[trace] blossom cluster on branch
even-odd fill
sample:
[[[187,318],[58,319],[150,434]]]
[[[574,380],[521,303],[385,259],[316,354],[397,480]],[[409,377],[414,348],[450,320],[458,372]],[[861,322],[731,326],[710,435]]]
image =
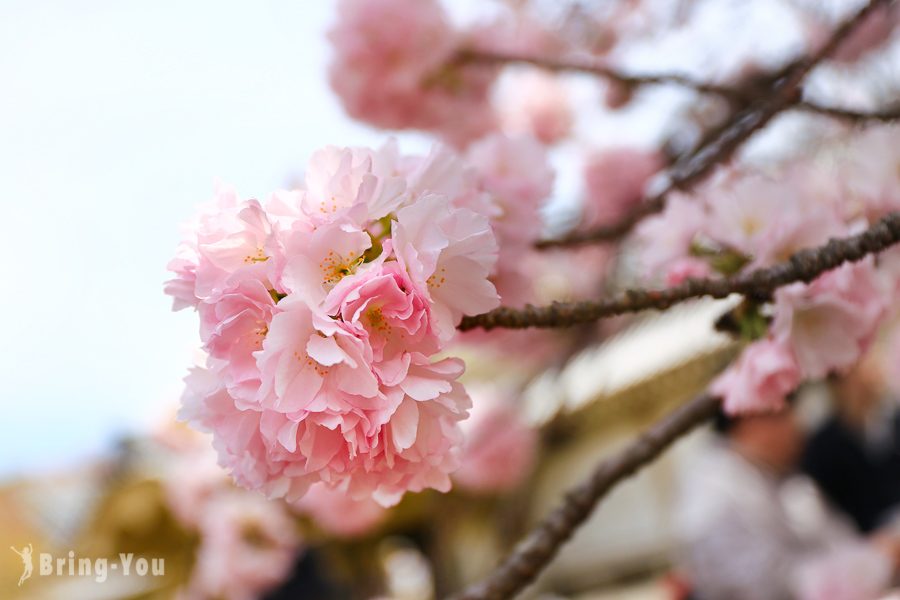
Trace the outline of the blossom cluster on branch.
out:
[[[212,436],[219,461],[241,486],[281,499],[335,536],[354,535],[376,522],[408,492],[451,489],[451,481],[473,493],[502,493],[522,484],[536,460],[539,443],[511,392],[552,359],[562,363],[598,334],[599,329],[549,333],[533,328],[558,329],[701,297],[744,296],[722,322],[746,344],[741,356],[712,383],[710,393],[683,407],[599,467],[485,582],[462,597],[506,597],[533,579],[607,491],[716,411],[721,401],[731,414],[776,410],[801,382],[848,369],[862,357],[893,310],[892,300],[900,289],[900,251],[888,248],[900,240],[900,128],[884,124],[863,132],[837,128],[817,138],[817,152],[804,148],[762,166],[741,156],[744,144],[791,107],[876,125],[894,118],[892,111],[868,113],[803,99],[806,77],[828,60],[847,67],[886,44],[899,11],[886,0],[872,0],[824,36],[819,22],[806,23],[807,51],[766,73],[704,81],[678,73],[628,74],[607,60],[620,39],[612,27],[629,23],[626,10],[607,25],[591,19],[592,33],[579,48],[571,21],[558,33],[522,16],[458,27],[437,0],[340,0],[329,38],[333,46],[329,82],[350,116],[380,128],[421,130],[444,140],[426,156],[404,156],[393,141],[378,149],[328,147],[312,155],[300,189],[275,191],[267,201],[245,199],[223,186],[191,224],[170,268],[176,276],[165,286],[177,308],[196,308],[205,358],[187,377],[181,417]],[[651,148],[620,143],[598,146],[578,138],[579,115],[559,72],[598,76],[606,87],[606,110],[631,105],[641,87],[672,83],[717,100],[725,114],[698,122],[695,143],[680,146],[671,139]],[[449,355],[492,347],[527,374],[511,385],[462,387],[463,360]],[[554,228],[563,236],[544,240],[546,203],[572,163],[581,171],[581,223]],[[220,520],[226,524],[249,501],[224,502]],[[623,280],[645,286],[622,291]]]
[[[849,237],[890,212],[900,211],[900,178],[895,170],[900,158],[895,141],[900,132],[896,127],[886,127],[842,137],[825,145],[818,155],[783,164],[775,173],[746,172],[736,168],[722,173],[690,196],[674,195],[663,213],[646,219],[638,228],[639,247],[647,273],[665,273],[666,282],[673,285],[691,277],[729,276],[779,263],[799,250],[824,245],[829,239]],[[890,300],[900,288],[897,271],[898,254],[894,251],[853,264],[846,264],[807,283],[798,282],[776,290],[773,297],[760,299],[760,310],[744,317],[744,337],[751,343],[738,362],[713,384],[713,391],[725,397],[728,410],[778,409],[786,395],[805,379],[817,379],[852,366],[868,348],[880,323],[889,314]]]
[[[310,159],[303,189],[274,193],[267,203],[239,199],[231,189],[219,189],[214,203],[202,212],[170,267],[177,275],[167,286],[177,306],[194,306],[199,313],[201,338],[208,356],[207,365],[193,370],[187,381],[182,417],[213,433],[220,460],[242,485],[297,502],[311,485],[320,482],[358,499],[373,497],[386,506],[396,503],[407,490],[450,489],[448,474],[458,466],[461,439],[457,423],[466,417],[470,402],[458,380],[464,364],[456,358],[434,358],[449,342],[461,317],[497,307],[500,299],[490,278],[497,265],[497,241],[488,216],[499,209],[492,196],[482,191],[477,174],[448,150],[438,147],[427,157],[401,156],[393,144],[379,150],[326,148]]]

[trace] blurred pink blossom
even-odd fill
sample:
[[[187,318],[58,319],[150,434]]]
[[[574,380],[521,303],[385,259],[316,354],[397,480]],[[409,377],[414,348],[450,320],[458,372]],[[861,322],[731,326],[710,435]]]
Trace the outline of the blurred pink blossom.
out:
[[[585,197],[584,222],[590,226],[597,225],[610,225],[620,220],[632,209],[643,200],[645,187],[649,179],[666,165],[663,158],[657,151],[648,151],[631,148],[610,148],[592,154],[588,159],[584,169]]]
[[[191,579],[182,593],[185,600],[216,598],[231,600],[255,600],[287,579],[303,547],[294,523],[282,504],[268,501],[262,497],[235,490],[217,495],[205,508],[200,523],[201,541]]]
[[[435,0],[341,0],[338,5],[338,21],[328,35],[335,49],[330,71],[331,84],[351,116],[384,128],[415,128],[439,132],[458,146],[484,134],[494,126],[494,115],[487,97],[496,72],[493,67],[451,64],[454,54],[462,45],[462,37],[450,24],[439,2]]]
[[[366,534],[384,520],[388,513],[386,509],[370,499],[355,500],[341,490],[328,488],[325,484],[315,484],[295,506],[298,512],[307,514],[320,529],[329,534],[344,537],[354,537]]]
[[[511,79],[508,83],[513,90],[501,99],[503,126],[512,132],[530,134],[544,144],[554,144],[569,135],[574,119],[573,110],[567,92],[557,77],[538,71],[529,71]]]
[[[796,388],[801,381],[801,373],[790,350],[780,342],[767,338],[753,343],[744,349],[736,362],[714,380],[710,387],[710,392],[723,398],[723,405],[726,412],[731,414],[760,413],[778,411],[783,407],[786,396]]]
[[[865,351],[873,340],[878,325],[886,313],[888,307],[884,289],[871,258],[855,263],[847,263],[822,275],[809,284],[797,283],[780,288],[775,294],[774,319],[771,330],[778,341],[790,348],[805,378],[820,378],[834,370],[841,371],[853,365]]]
[[[528,475],[535,459],[538,441],[537,432],[524,421],[520,408],[502,392],[492,388],[483,387],[472,389],[473,407],[470,419],[462,423],[465,439],[464,454],[460,469],[454,475],[454,480],[461,486],[473,491],[483,493],[501,492],[516,488]]]

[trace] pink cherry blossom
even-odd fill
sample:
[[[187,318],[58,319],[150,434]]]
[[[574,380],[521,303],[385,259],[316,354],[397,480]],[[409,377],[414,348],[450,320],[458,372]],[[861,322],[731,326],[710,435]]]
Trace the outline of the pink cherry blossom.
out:
[[[388,511],[377,503],[370,499],[354,500],[341,490],[328,488],[325,484],[315,484],[309,491],[294,507],[298,512],[308,515],[318,528],[329,534],[341,537],[355,537],[364,535],[380,524],[388,516]]]
[[[462,316],[476,314],[490,310],[499,305],[499,298],[493,284],[488,280],[497,260],[496,240],[487,217],[466,209],[453,209],[446,197],[437,195],[426,195],[413,204],[398,211],[392,238],[397,259],[419,286],[423,286],[433,300],[432,313],[435,329],[444,340],[449,339]]]
[[[192,575],[185,591],[185,598],[225,598],[229,600],[255,600],[287,579],[302,547],[293,521],[282,504],[270,502],[259,496],[234,490],[216,495],[205,508],[200,524],[201,541]]]
[[[724,409],[731,414],[755,413],[777,411],[783,407],[786,396],[798,386],[801,380],[801,372],[789,348],[775,340],[767,338],[753,343],[743,350],[737,361],[715,380],[710,387],[710,392],[723,398]]]
[[[499,134],[493,134],[471,145],[466,155],[478,174],[480,187],[490,195],[498,211],[492,218],[491,223],[499,244],[499,254],[496,269],[491,278],[506,305],[519,305],[533,301],[532,278],[526,259],[533,251],[533,244],[540,236],[543,222],[540,211],[553,189],[554,173],[548,163],[545,148],[529,136],[509,137]]]
[[[887,309],[887,302],[882,284],[871,258],[857,263],[848,263],[824,274],[809,284],[797,283],[779,289],[775,295],[774,317],[772,332],[777,340],[791,349],[805,378],[819,378],[834,370],[841,371],[852,366],[872,342],[876,329]]]
[[[650,273],[665,272],[673,261],[689,255],[692,243],[697,235],[706,225],[707,217],[704,207],[694,199],[678,194],[673,194],[669,198],[662,213],[642,220],[635,231],[640,243],[641,254],[640,259],[645,272]]]
[[[494,116],[487,97],[496,72],[493,68],[473,65],[455,66],[450,63],[463,38],[450,24],[440,4],[435,0],[341,0],[338,6],[339,19],[329,35],[334,47],[334,57],[330,72],[331,84],[351,116],[385,128],[416,128],[441,132],[449,141],[459,145],[482,135],[494,126]]]
[[[554,144],[569,135],[574,119],[573,110],[567,92],[557,78],[539,71],[530,71],[513,79],[508,85],[511,89],[508,94],[503,94],[501,104],[504,108],[502,115],[504,127],[512,132],[530,134],[544,144]]]
[[[295,503],[315,484],[345,493],[353,500],[372,498],[384,505],[396,504],[407,490],[450,489],[449,473],[456,469],[462,441],[458,423],[466,417],[470,400],[457,380],[465,368],[457,358],[433,359],[450,341],[461,318],[495,308],[500,301],[490,277],[496,270],[497,244],[489,217],[499,205],[481,186],[477,173],[446,148],[436,148],[428,157],[405,157],[390,143],[378,151],[356,148],[326,148],[312,156],[301,191],[275,193],[265,208],[256,202],[242,203],[230,196],[203,215],[196,228],[192,269],[177,264],[182,281],[173,292],[179,297],[193,284],[192,298],[199,310],[207,367],[196,369],[187,377],[181,417],[211,434],[221,462],[240,485]],[[495,185],[520,195],[545,194],[497,172]],[[239,260],[249,249],[259,248],[259,260]]]
[[[275,299],[264,283],[250,275],[244,279],[235,281],[232,287],[225,289],[214,303],[202,302],[198,307],[201,322],[200,333],[206,349],[211,357],[225,361],[221,375],[232,394],[243,397],[253,397],[259,384],[259,371],[253,353],[260,350],[275,310]]]
[[[708,262],[698,258],[692,257],[682,257],[674,261],[670,264],[666,273],[665,282],[667,286],[676,286],[691,278],[695,279],[711,277],[713,273],[712,269]]]
[[[523,421],[521,409],[500,391],[486,387],[472,390],[473,406],[471,417],[462,424],[465,437],[464,457],[460,468],[453,476],[455,482],[468,489],[480,493],[502,492],[515,488],[527,477],[536,457],[538,440],[536,431]]]
[[[393,357],[400,358],[406,353],[416,352],[428,355],[434,354],[440,349],[439,338],[432,325],[430,300],[396,261],[386,262],[381,261],[370,266],[357,277],[344,278],[329,294],[324,306],[326,314],[339,314],[345,323],[357,323],[372,349],[374,362],[380,364]],[[385,382],[385,374],[381,373],[381,379]]]
[[[718,185],[707,187],[704,191],[711,214],[704,228],[704,234],[709,238],[752,259],[751,268],[765,266],[785,260],[798,250],[817,246],[826,242],[829,238],[846,234],[847,227],[830,204],[822,201],[823,195],[810,193],[807,188],[808,180],[802,171],[794,170],[776,178],[762,175],[746,175],[735,173],[733,178],[724,180]],[[785,198],[786,190],[791,190],[789,203]]]
[[[216,190],[216,197],[189,226],[188,235],[178,250],[178,254],[168,267],[177,274],[175,279],[167,283],[165,290],[175,298],[174,309],[195,306],[202,301],[214,301],[237,279],[255,277],[270,289],[278,288],[277,274],[281,259],[281,252],[270,222],[260,203],[255,200],[240,201],[233,189],[221,187]]]
[[[633,148],[612,148],[593,154],[588,160],[584,170],[585,190],[585,212],[584,221],[589,225],[610,225],[622,219],[634,206],[642,201],[645,187],[649,179],[664,167],[664,161],[658,152],[641,150]]]
[[[172,463],[166,470],[162,481],[168,506],[182,525],[194,529],[198,526],[207,505],[216,492],[231,487],[227,472],[216,464],[216,456],[210,447],[205,446],[186,448],[177,453]]]

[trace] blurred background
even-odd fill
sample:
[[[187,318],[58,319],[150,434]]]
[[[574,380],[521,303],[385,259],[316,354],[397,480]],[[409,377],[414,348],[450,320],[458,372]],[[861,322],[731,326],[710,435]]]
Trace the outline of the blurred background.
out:
[[[125,3],[108,0],[5,0],[0,7],[0,191],[5,216],[0,222],[0,273],[8,292],[0,297],[0,312],[6,316],[0,349],[3,416],[0,425],[0,598],[195,598],[184,590],[204,544],[197,508],[213,493],[229,497],[216,516],[259,515],[256,547],[265,553],[263,582],[240,598],[434,597],[484,573],[496,556],[554,504],[562,491],[635,432],[671,407],[697,394],[738,351],[735,342],[712,326],[734,302],[696,302],[667,313],[614,322],[589,340],[553,342],[535,364],[510,364],[489,350],[464,349],[472,379],[487,387],[514,380],[534,455],[509,491],[483,493],[477,481],[446,496],[430,492],[411,496],[389,514],[369,508],[348,507],[362,522],[349,525],[314,503],[293,514],[270,515],[232,488],[217,470],[206,439],[173,422],[187,366],[197,361],[197,317],[189,311],[174,313],[161,287],[183,223],[219,182],[233,184],[243,197],[261,197],[302,180],[303,166],[313,151],[328,144],[378,146],[394,135],[405,153],[426,152],[433,140],[420,133],[378,131],[348,117],[328,85],[328,30],[335,18],[335,3],[280,0]],[[681,594],[675,568],[677,480],[715,433],[703,430],[613,494],[531,592],[537,597],[672,598]],[[804,48],[804,30],[791,2],[652,2],[640,36],[615,58],[631,71],[677,71],[727,81],[753,54],[754,65],[775,66]],[[563,230],[579,217],[584,150],[626,144],[677,151],[694,141],[699,130],[723,110],[683,89],[657,88],[643,92],[622,111],[604,106],[604,85],[578,75],[563,78],[574,108],[576,135],[549,150],[557,177],[545,212],[548,232]],[[31,544],[37,553],[115,558],[120,551],[167,559],[165,577],[45,577],[17,586],[23,564],[19,550]],[[892,42],[861,73],[818,73],[807,89],[863,106],[896,96],[898,44]],[[792,114],[747,146],[741,160],[764,162],[807,142],[812,117]],[[444,4],[460,24],[494,18],[518,3],[456,0]],[[602,273],[594,287],[635,280],[627,249],[590,259]],[[810,432],[825,419],[834,390],[822,385],[809,389],[796,411]],[[549,2],[540,12],[552,28],[574,26]],[[549,274],[544,289],[547,300],[575,292]],[[222,567],[252,563],[248,553],[209,559]],[[830,19],[849,4],[829,1],[820,7]],[[605,2],[572,2],[586,10],[609,10]],[[228,546],[228,532],[215,531],[218,547]],[[297,526],[299,534],[282,539],[278,531]],[[882,371],[878,394],[889,393]],[[841,125],[816,123],[834,132]]]

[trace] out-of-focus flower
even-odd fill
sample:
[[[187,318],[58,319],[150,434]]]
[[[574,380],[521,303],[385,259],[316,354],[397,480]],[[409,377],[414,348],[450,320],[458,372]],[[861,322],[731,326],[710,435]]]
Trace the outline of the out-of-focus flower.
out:
[[[795,170],[778,179],[762,175],[738,175],[735,179],[704,190],[709,208],[709,218],[703,229],[705,235],[728,248],[737,250],[751,259],[751,268],[765,266],[785,260],[798,250],[819,246],[830,238],[847,233],[847,227],[824,198],[808,193],[807,182],[803,171]],[[790,194],[789,201],[785,197],[788,189]]]
[[[887,305],[883,287],[871,258],[858,263],[846,264],[824,274],[809,284],[797,283],[779,289],[775,294],[774,317],[772,332],[777,340],[791,349],[805,378],[819,378],[834,370],[843,370],[852,366],[872,342],[877,326],[886,313]]]
[[[658,152],[641,150],[633,148],[612,148],[594,153],[588,159],[584,169],[585,197],[584,222],[589,225],[609,225],[619,221],[643,199],[645,186],[650,178],[665,166],[665,162]]]
[[[484,134],[494,126],[494,117],[488,96],[496,71],[489,66],[453,64],[453,57],[462,44],[462,37],[450,24],[440,4],[435,0],[341,0],[338,6],[339,19],[329,35],[334,48],[334,57],[330,70],[331,84],[351,116],[385,128],[415,128],[440,132],[451,142],[461,145]]]
[[[302,548],[294,523],[282,504],[268,501],[262,497],[235,490],[229,493],[219,494],[206,506],[200,522],[201,542],[192,576],[181,596],[186,600],[220,598],[231,600],[256,600],[286,579]]]
[[[299,512],[307,514],[320,529],[329,534],[344,537],[354,537],[366,534],[384,520],[388,513],[386,509],[370,499],[354,500],[341,490],[332,489],[322,484],[315,484],[295,506]]]
[[[477,172],[480,187],[491,196],[497,211],[491,222],[499,244],[499,257],[492,278],[505,305],[519,305],[533,300],[533,279],[526,259],[533,251],[533,245],[540,235],[543,224],[540,209],[553,190],[554,172],[548,163],[545,148],[530,136],[510,137],[494,133],[472,145],[466,156]]]
[[[669,286],[676,286],[688,279],[706,278],[712,276],[712,268],[708,262],[698,258],[692,257],[684,257],[675,260],[669,266],[666,276],[665,283]]]
[[[641,251],[640,257],[643,268],[646,273],[666,272],[675,261],[689,255],[692,243],[695,237],[703,228],[707,219],[703,206],[692,198],[674,193],[669,199],[663,212],[657,215],[644,219],[638,226],[636,231]]]
[[[205,446],[180,449],[175,459],[165,473],[162,480],[169,508],[182,525],[189,528],[197,528],[208,504],[216,493],[231,488],[227,472],[216,464],[216,457],[212,449]]]
[[[460,485],[472,491],[483,493],[499,492],[512,489],[519,485],[529,473],[535,458],[538,440],[536,431],[524,422],[521,412],[510,399],[497,389],[485,388],[472,389],[473,406],[471,418],[462,424],[465,437],[464,455],[460,469],[454,475],[454,480]]]
[[[530,134],[545,144],[554,144],[569,135],[574,119],[573,111],[567,92],[557,77],[538,71],[528,71],[510,79],[507,83],[511,89],[509,94],[504,94],[499,104],[502,108],[502,118],[504,127],[512,132]]]
[[[798,386],[801,380],[800,370],[790,350],[781,343],[772,339],[765,339],[753,343],[744,349],[737,361],[715,380],[710,387],[710,393],[722,397],[725,411],[731,414],[760,413],[776,411],[783,408],[786,396]]]

